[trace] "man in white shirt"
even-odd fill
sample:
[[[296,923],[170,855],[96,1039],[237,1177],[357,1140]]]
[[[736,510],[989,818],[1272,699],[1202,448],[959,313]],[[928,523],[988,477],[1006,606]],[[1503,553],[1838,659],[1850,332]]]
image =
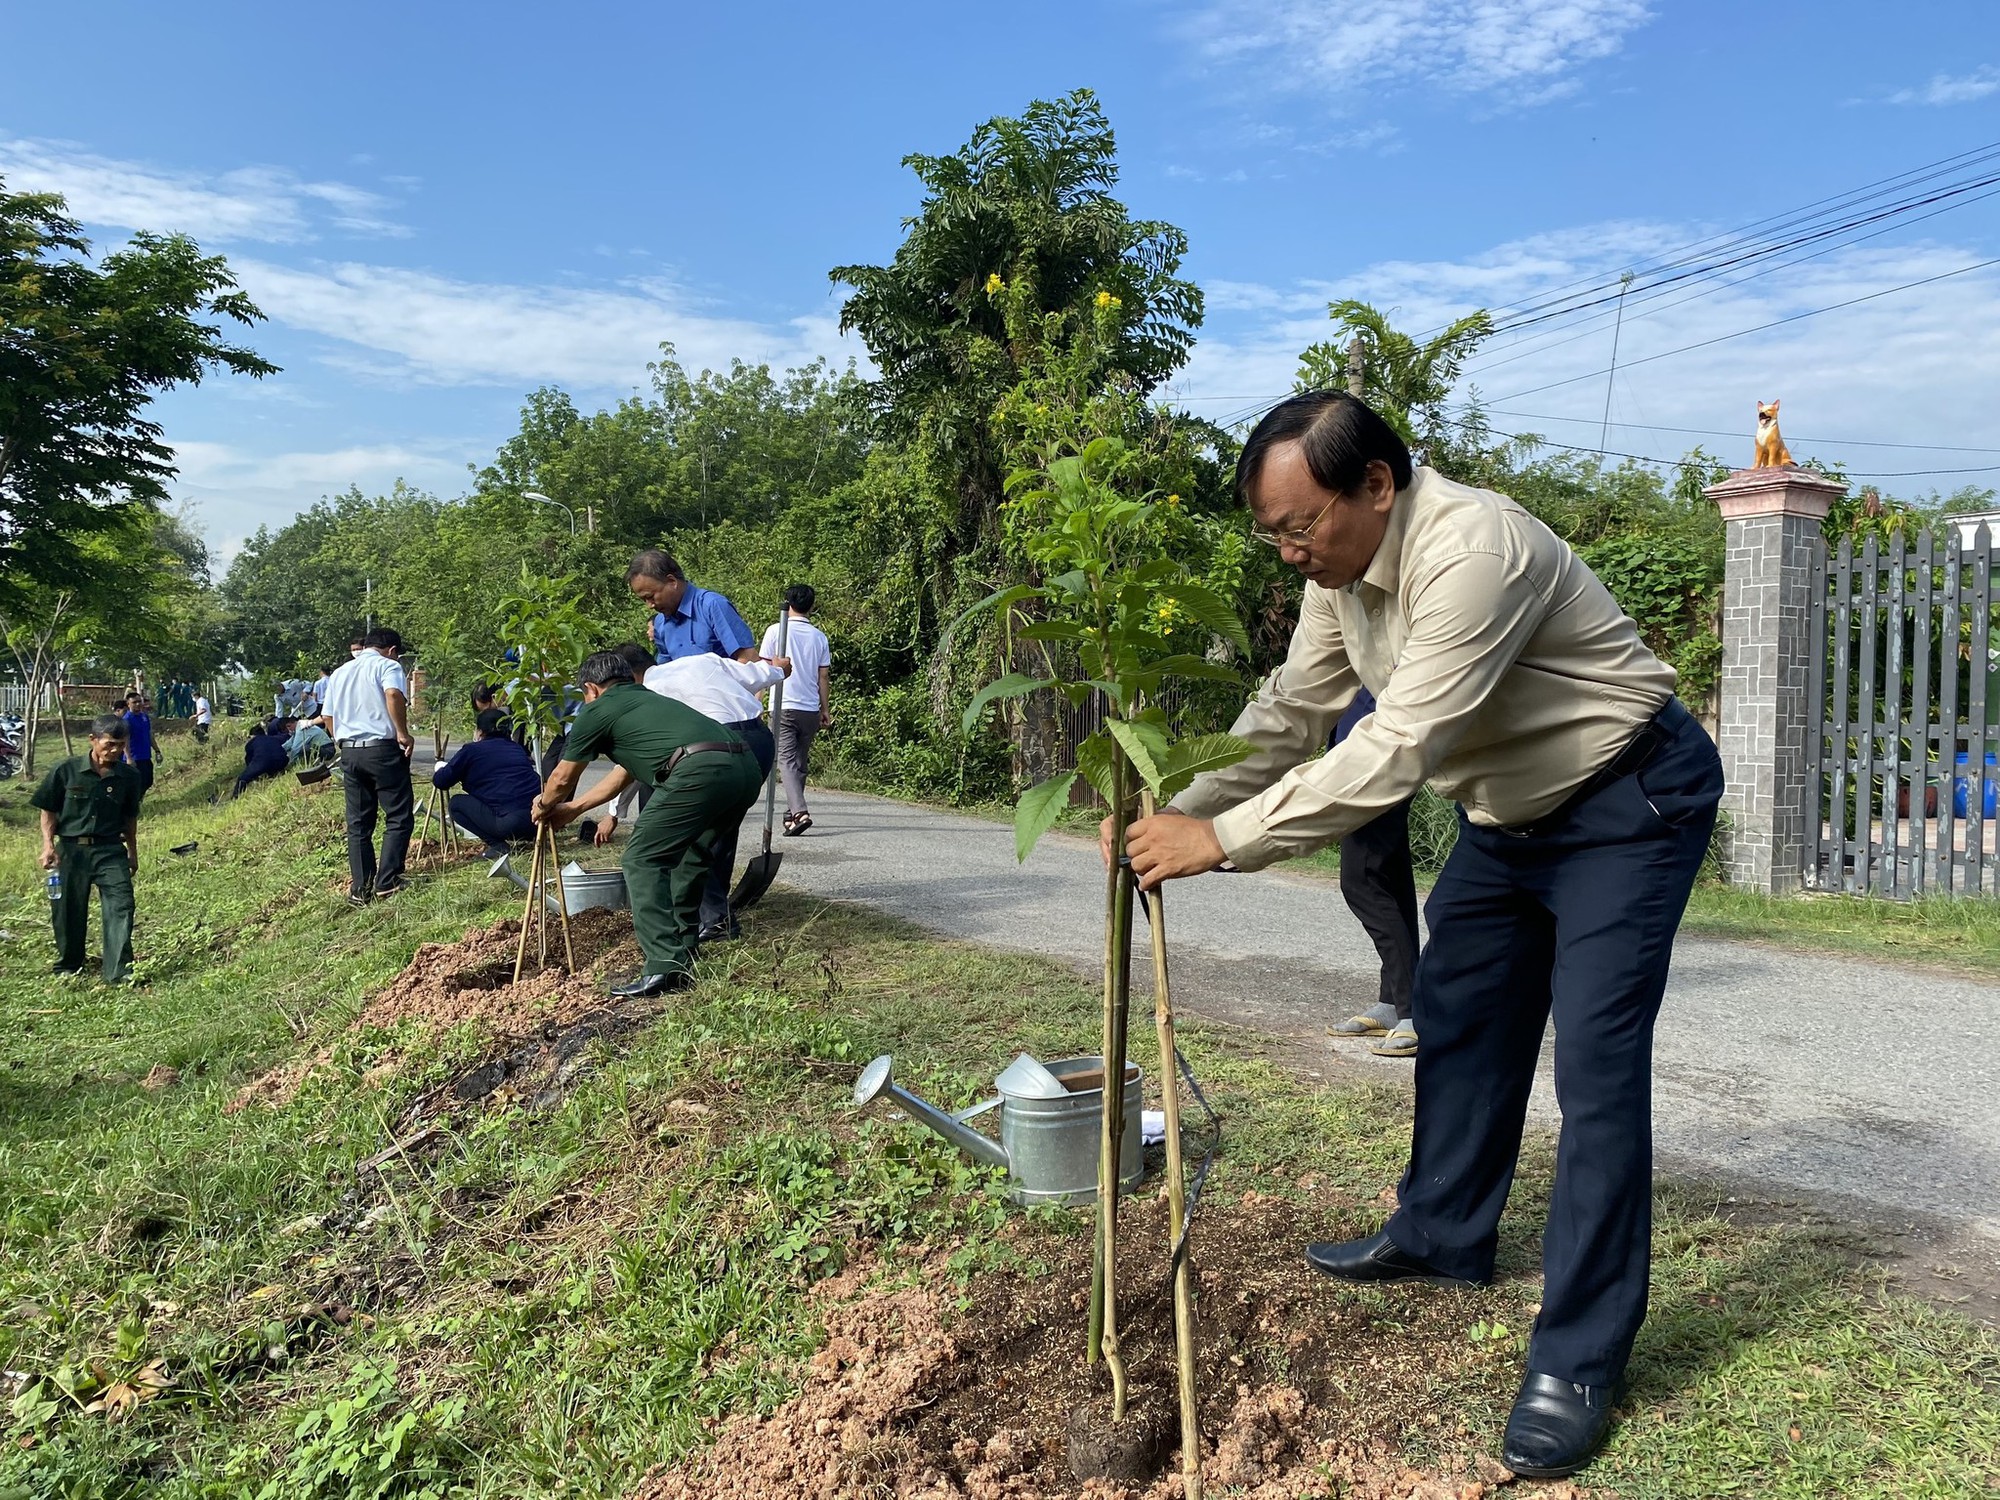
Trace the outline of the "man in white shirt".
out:
[[[408,727],[408,682],[399,660],[403,643],[397,631],[380,627],[362,637],[362,650],[330,675],[321,721],[339,748],[345,793],[351,905],[363,906],[376,896],[389,896],[404,888],[404,863],[414,824],[414,801],[409,758],[415,745]],[[379,864],[373,842],[378,810],[384,825]]]
[[[212,722],[212,706],[204,694],[197,692],[193,701],[193,734],[197,743],[205,743],[208,739]]]
[[[786,836],[798,836],[813,825],[804,794],[810,747],[820,729],[830,726],[830,647],[826,635],[808,619],[816,605],[816,591],[810,584],[794,584],[786,592],[787,619],[784,623],[784,655],[792,663],[781,710],[774,716],[778,763],[785,787],[787,811],[783,826]],[[764,635],[760,652],[766,660],[780,659],[780,625],[774,623]]]

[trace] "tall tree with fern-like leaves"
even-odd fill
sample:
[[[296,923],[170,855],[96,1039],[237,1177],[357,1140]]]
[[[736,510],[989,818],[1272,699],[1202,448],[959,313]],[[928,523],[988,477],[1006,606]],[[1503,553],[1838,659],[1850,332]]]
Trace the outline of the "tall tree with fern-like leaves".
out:
[[[992,286],[1027,286],[1041,311],[1088,310],[1099,293],[1118,297],[1128,314],[1118,345],[1106,358],[1107,375],[1143,397],[1184,364],[1202,317],[1202,293],[1177,273],[1188,246],[1184,232],[1163,221],[1134,219],[1113,192],[1118,180],[1115,136],[1093,91],[1080,89],[1053,101],[1037,100],[1019,117],[996,117],[977,128],[966,145],[949,155],[905,157],[925,193],[890,264],[836,266],[830,277],[853,289],[842,309],[841,328],[860,334],[879,372],[871,393],[878,431],[919,455],[943,503],[936,519],[937,553],[946,563],[996,538],[1004,493],[1002,444],[993,427],[996,409],[1023,374]]]
[[[1365,301],[1345,299],[1330,303],[1328,311],[1337,328],[1335,338],[1310,345],[1302,354],[1295,383],[1297,390],[1347,389],[1347,345],[1359,338],[1363,364],[1363,399],[1397,430],[1421,462],[1433,464],[1461,438],[1460,427],[1444,411],[1466,362],[1493,330],[1492,318],[1482,309],[1459,318],[1429,338],[1419,339],[1392,327],[1386,315]]]

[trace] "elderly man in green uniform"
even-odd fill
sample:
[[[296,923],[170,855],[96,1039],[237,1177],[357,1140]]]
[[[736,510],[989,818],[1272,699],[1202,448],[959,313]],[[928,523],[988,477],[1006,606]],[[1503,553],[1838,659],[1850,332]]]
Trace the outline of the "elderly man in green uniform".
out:
[[[634,825],[622,862],[636,935],[645,961],[639,978],[609,991],[615,997],[648,997],[691,984],[702,892],[717,837],[734,831],[758,794],[763,777],[745,741],[711,718],[637,684],[627,658],[615,651],[597,653],[585,660],[579,678],[584,703],[571,726],[563,754],[533,808],[536,820],[560,829],[591,809],[612,801],[635,779],[655,790]],[[602,754],[618,767],[586,797],[571,801],[585,765]]]
[[[101,973],[107,984],[127,981],[133,962],[132,936],[135,910],[132,879],[138,868],[137,824],[144,788],[139,770],[124,762],[128,732],[121,716],[103,715],[92,722],[87,755],[71,757],[52,768],[30,800],[39,810],[42,835],[41,868],[55,871],[61,884],[51,912],[57,950],[56,973],[79,973],[85,966],[90,891],[94,885],[100,894],[104,945]]]

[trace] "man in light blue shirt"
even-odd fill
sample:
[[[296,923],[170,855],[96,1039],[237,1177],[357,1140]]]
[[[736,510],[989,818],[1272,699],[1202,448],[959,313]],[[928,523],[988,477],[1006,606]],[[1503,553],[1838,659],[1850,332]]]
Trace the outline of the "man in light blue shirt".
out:
[[[389,896],[404,888],[403,868],[414,823],[414,799],[409,759],[415,745],[408,727],[408,684],[400,659],[403,643],[397,631],[377,627],[362,638],[362,649],[330,676],[320,721],[338,745],[345,792],[351,904],[363,906],[376,896]],[[384,825],[379,864],[373,842],[378,810]]]

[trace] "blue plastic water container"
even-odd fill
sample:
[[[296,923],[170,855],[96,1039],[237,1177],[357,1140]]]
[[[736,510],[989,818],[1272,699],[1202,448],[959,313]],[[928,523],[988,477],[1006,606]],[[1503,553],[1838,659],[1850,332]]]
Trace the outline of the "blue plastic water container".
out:
[[[1984,758],[1986,771],[1982,779],[1981,816],[1986,819],[1994,819],[2000,812],[2000,751],[1987,751]],[[1953,804],[1955,816],[1961,818],[1968,816],[1970,753],[1961,750],[1956,756],[1956,773],[1953,783]]]

